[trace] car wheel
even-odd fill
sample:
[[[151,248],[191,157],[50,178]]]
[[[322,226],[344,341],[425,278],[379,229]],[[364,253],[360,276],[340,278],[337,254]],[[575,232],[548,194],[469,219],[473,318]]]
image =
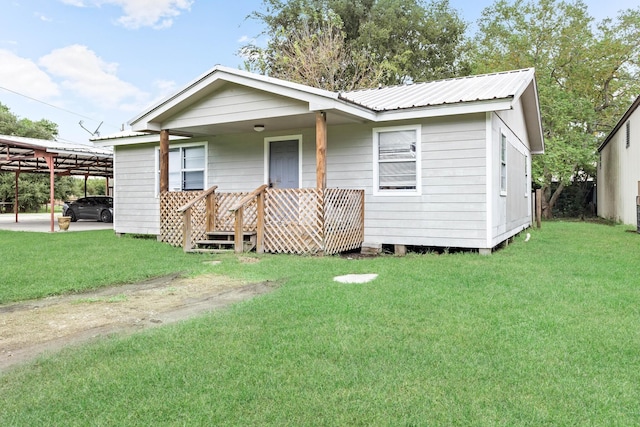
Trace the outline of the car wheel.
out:
[[[76,222],[77,221],[77,217],[73,210],[72,209],[68,209],[66,215],[70,217],[70,221],[72,222]]]
[[[103,223],[108,223],[112,222],[112,217],[111,213],[107,210],[103,210],[100,215],[100,221],[105,222]]]

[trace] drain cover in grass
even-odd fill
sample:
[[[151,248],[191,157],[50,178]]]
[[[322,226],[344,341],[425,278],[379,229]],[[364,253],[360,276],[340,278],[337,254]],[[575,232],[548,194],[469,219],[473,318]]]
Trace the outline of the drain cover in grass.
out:
[[[342,283],[366,283],[371,281],[378,277],[378,274],[348,274],[350,275],[337,276],[332,280]]]

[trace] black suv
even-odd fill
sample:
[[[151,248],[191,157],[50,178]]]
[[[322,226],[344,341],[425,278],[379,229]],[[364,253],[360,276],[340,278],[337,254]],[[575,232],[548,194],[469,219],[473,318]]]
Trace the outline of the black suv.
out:
[[[108,223],[113,222],[113,199],[109,196],[91,196],[89,197],[80,198],[72,202],[65,201],[63,207],[63,216],[70,216],[73,223],[79,219],[90,219]]]

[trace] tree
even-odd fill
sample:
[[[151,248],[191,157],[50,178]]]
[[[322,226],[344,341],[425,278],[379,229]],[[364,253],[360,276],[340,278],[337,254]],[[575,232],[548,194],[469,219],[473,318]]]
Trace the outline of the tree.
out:
[[[387,85],[449,77],[470,72],[464,58],[467,47],[464,37],[466,24],[450,6],[448,0],[435,1],[426,6],[418,0],[263,0],[266,12],[255,12],[250,16],[266,24],[269,41],[265,49],[250,43],[240,50],[247,59],[245,66],[249,70],[334,91],[349,90],[382,84]]]
[[[542,188],[544,196],[543,207],[545,217],[550,217],[554,204],[563,190],[572,180],[593,178],[595,174],[596,150],[599,139],[609,131],[630,104],[640,89],[638,69],[640,54],[640,9],[623,11],[616,20],[608,19],[596,24],[582,1],[538,0],[510,2],[499,0],[483,11],[471,56],[473,72],[493,72],[516,68],[535,67],[539,93],[546,152],[544,156],[537,156],[534,161],[533,178]],[[553,181],[558,183],[552,191]]]
[[[52,139],[57,136],[58,130],[57,124],[45,119],[34,121],[24,118],[19,118],[4,104],[0,103],[0,134],[43,139]],[[49,200],[49,176],[42,174],[20,174],[18,183],[20,190],[19,211],[36,211]],[[0,172],[0,200],[4,202],[13,202],[15,198],[15,173]],[[69,195],[72,188],[71,177],[55,177],[55,197],[60,199],[65,198]]]

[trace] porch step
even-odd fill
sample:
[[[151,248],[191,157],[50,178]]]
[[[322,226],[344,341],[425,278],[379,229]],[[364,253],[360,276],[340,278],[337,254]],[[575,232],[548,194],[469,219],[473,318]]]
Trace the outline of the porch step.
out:
[[[234,241],[235,237],[233,231],[218,231],[214,232],[206,232],[206,239],[196,241],[196,248],[192,251],[205,251],[209,252],[213,251],[218,252],[234,250]],[[246,231],[243,234],[243,251],[246,252],[251,251],[256,245],[256,232]]]

